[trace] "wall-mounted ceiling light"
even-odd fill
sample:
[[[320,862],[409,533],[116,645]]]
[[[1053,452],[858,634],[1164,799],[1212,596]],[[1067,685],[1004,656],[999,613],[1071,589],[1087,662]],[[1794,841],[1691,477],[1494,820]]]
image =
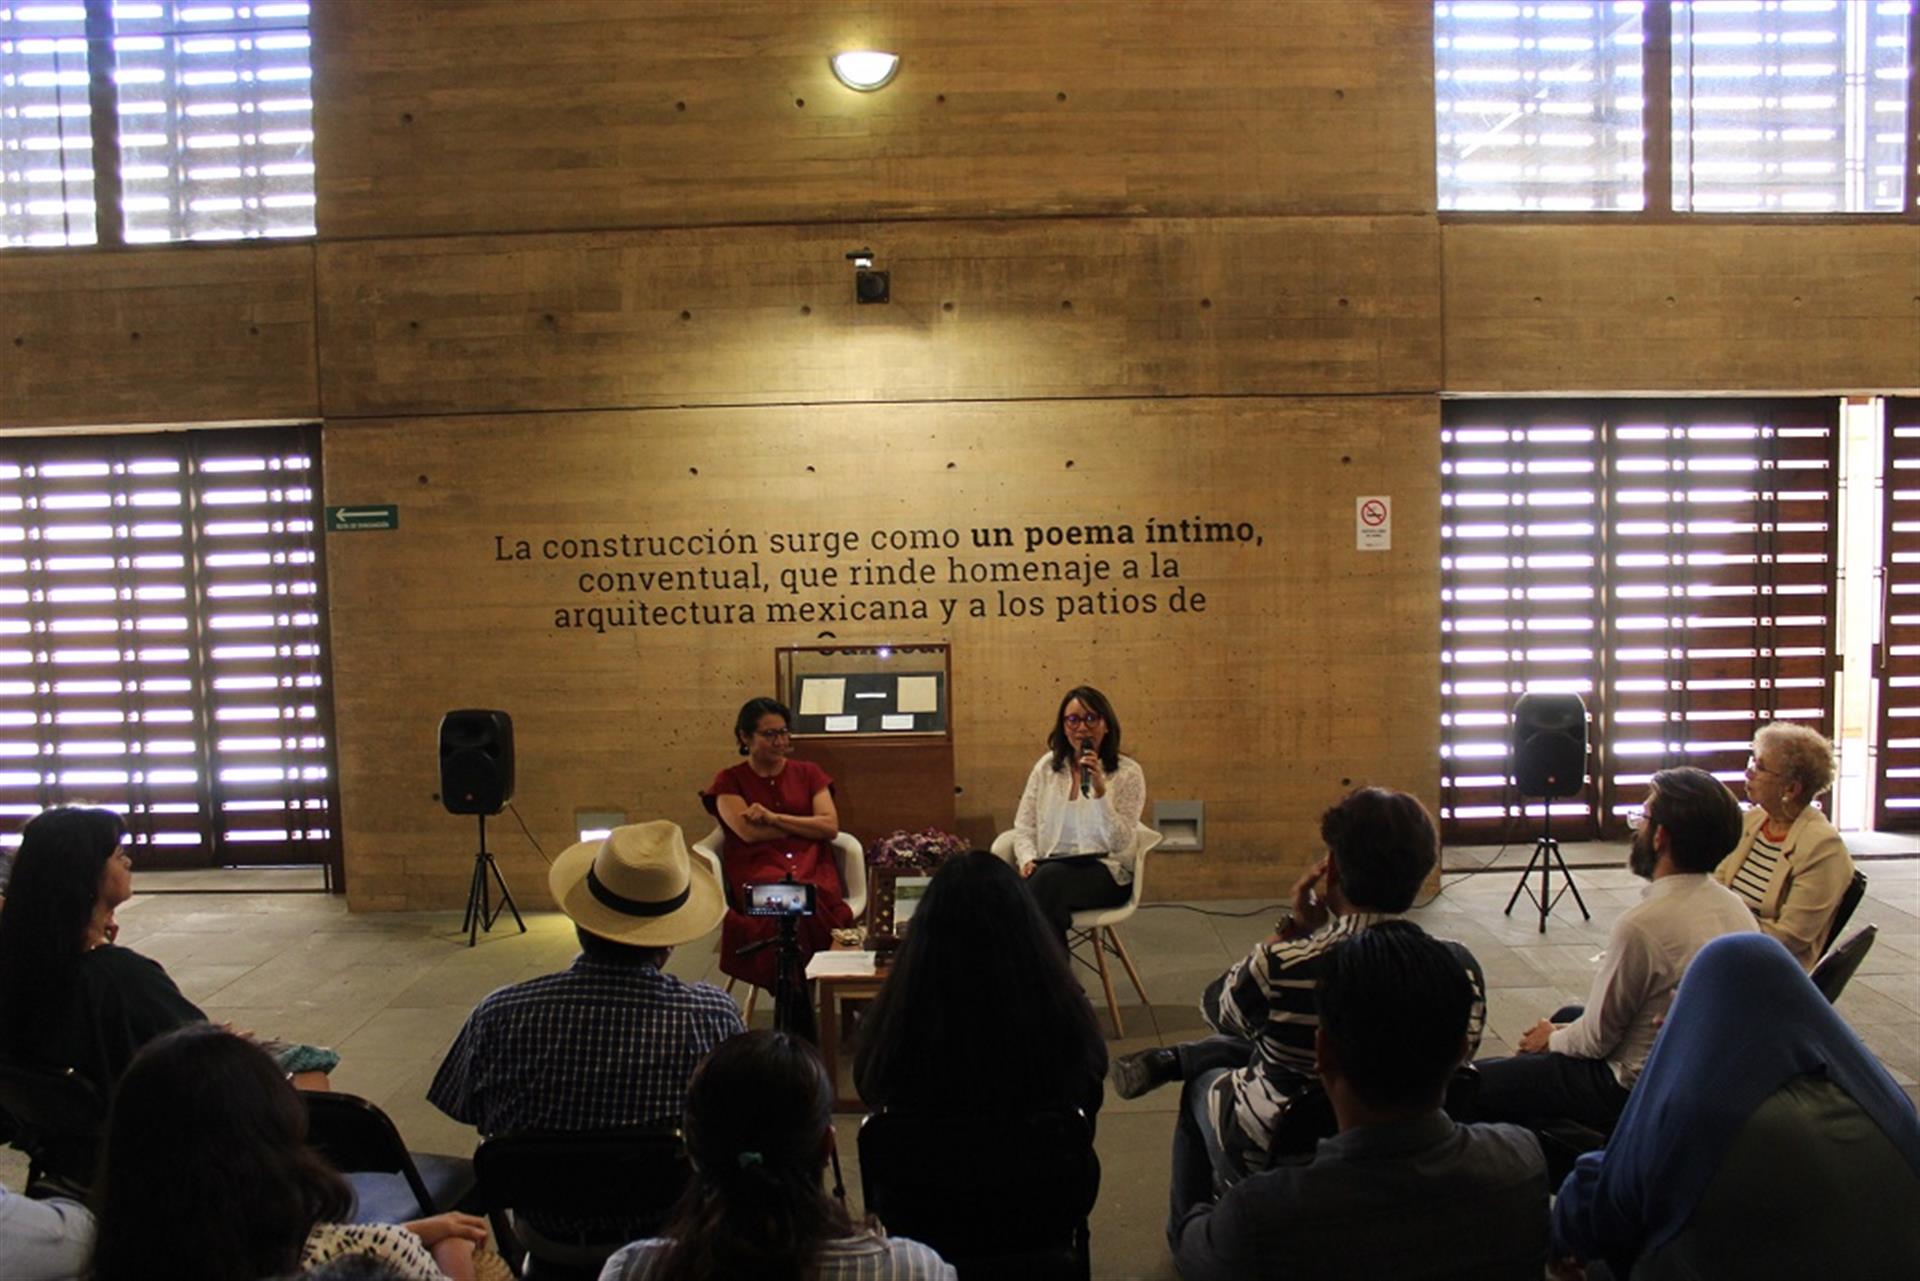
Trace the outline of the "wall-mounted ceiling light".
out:
[[[846,87],[861,92],[874,92],[889,83],[899,69],[900,57],[896,54],[870,50],[838,52],[829,59],[834,76]]]
[[[855,267],[856,300],[858,304],[885,303],[890,302],[890,272],[874,269],[874,254],[870,248],[861,248],[844,255]]]

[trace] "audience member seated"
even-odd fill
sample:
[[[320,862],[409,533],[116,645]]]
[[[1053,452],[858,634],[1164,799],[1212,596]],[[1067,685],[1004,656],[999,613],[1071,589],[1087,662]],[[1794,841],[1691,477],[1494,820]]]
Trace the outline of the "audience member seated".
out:
[[[77,1202],[62,1198],[34,1199],[14,1193],[0,1185],[0,1260],[4,1260],[4,1274],[11,1281],[66,1281],[83,1276],[92,1247],[95,1226],[91,1212]]]
[[[105,809],[60,808],[45,810],[25,825],[0,919],[0,1053],[56,1069],[73,1068],[107,1095],[136,1052],[152,1038],[206,1018],[182,993],[159,964],[115,943],[114,911],[132,896],[131,860],[123,845],[127,830],[119,815]],[[297,1074],[304,1088],[326,1088],[325,1074],[339,1059],[331,1050],[274,1042],[266,1045],[285,1071]]]
[[[1454,953],[1408,921],[1387,921],[1343,939],[1324,954],[1316,986],[1318,1074],[1338,1120],[1339,1136],[1321,1141],[1311,1161],[1252,1175],[1229,1188],[1218,1202],[1175,1207],[1169,1242],[1185,1281],[1222,1281],[1397,1278],[1538,1281],[1546,1261],[1548,1188],[1544,1156],[1535,1137],[1517,1126],[1455,1124],[1440,1107],[1449,1081],[1468,1053],[1470,1021],[1478,996]]]
[[[1920,1257],[1920,1122],[1911,1101],[1777,942],[1743,933],[1703,945],[1682,982],[1666,1023],[1606,1149],[1583,1156],[1560,1189],[1553,1211],[1553,1245],[1557,1255],[1607,1260],[1616,1275],[1647,1281],[1702,1277],[1842,1277],[1864,1281],[1913,1277]]]
[[[1611,927],[1604,957],[1584,1007],[1569,1005],[1522,1034],[1516,1056],[1482,1061],[1474,1114],[1477,1119],[1510,1121],[1540,1129],[1567,1120],[1605,1135],[1619,1118],[1689,962],[1705,943],[1724,934],[1755,931],[1754,919],[1740,898],[1709,875],[1741,837],[1740,807],[1729,790],[1705,771],[1685,766],[1654,774],[1643,810],[1635,817],[1629,867],[1650,883]]]
[[[870,1108],[890,1107],[934,1113],[1017,1113],[1052,1107],[1078,1107],[1091,1118],[1102,1103],[1107,1062],[1105,1041],[1069,959],[1011,867],[990,853],[977,850],[949,859],[932,878],[877,998],[862,1019],[854,1072],[860,1095]]]
[[[1114,1062],[1116,1092],[1129,1099],[1176,1078],[1186,1082],[1174,1136],[1173,1199],[1181,1209],[1270,1164],[1275,1133],[1291,1101],[1310,1087],[1315,1069],[1315,989],[1328,951],[1337,943],[1408,910],[1438,859],[1438,830],[1420,801],[1404,793],[1366,787],[1355,791],[1322,815],[1321,832],[1328,854],[1294,886],[1292,912],[1278,923],[1276,933],[1210,985],[1202,997],[1201,1014],[1220,1035],[1206,1040],[1133,1053]],[[1462,945],[1448,942],[1476,994],[1468,1033],[1470,1050],[1477,1048],[1484,1019],[1484,977],[1478,964]]]
[[[955,1271],[928,1247],[906,1239],[887,1237],[870,1221],[856,1226],[847,1213],[842,1188],[829,1197],[822,1189],[822,1173],[834,1151],[833,1090],[818,1055],[809,1044],[785,1032],[760,1031],[735,1038],[720,1046],[699,1068],[689,1088],[684,1133],[695,1174],[663,1237],[634,1242],[608,1259],[600,1281],[708,1281],[715,1278],[753,1278],[757,1281],[868,1281],[954,1281]]]
[[[455,1119],[475,1126],[483,1137],[531,1130],[572,1131],[678,1122],[695,1065],[715,1046],[745,1030],[737,1008],[728,995],[706,983],[686,983],[662,970],[674,947],[709,934],[725,912],[721,889],[705,860],[691,858],[680,827],[666,820],[615,828],[603,841],[577,843],[555,859],[548,877],[553,896],[574,923],[582,952],[569,969],[497,990],[477,1005],[449,1049],[428,1091],[429,1101]],[[590,1225],[542,1223],[542,1229],[579,1234]]]
[[[1777,722],[1763,727],[1754,738],[1745,776],[1745,791],[1753,807],[1745,813],[1740,841],[1715,871],[1715,877],[1741,897],[1754,914],[1762,932],[1780,941],[1804,969],[1810,972],[1823,952],[1841,900],[1853,876],[1853,862],[1836,828],[1811,802],[1831,786],[1835,771],[1831,744],[1806,726]]]
[[[1121,725],[1110,703],[1099,690],[1081,685],[1065,693],[1047,740],[1048,751],[1032,766],[1015,814],[1015,861],[1044,915],[1064,944],[1073,912],[1120,905],[1129,899],[1133,877],[1133,849],[1147,791],[1142,769],[1134,759],[1120,755]]]
[[[90,1281],[244,1281],[302,1270],[348,1254],[373,1254],[410,1281],[466,1280],[475,1276],[475,1248],[486,1240],[486,1222],[471,1215],[445,1214],[403,1225],[351,1225],[343,1222],[353,1202],[350,1188],[306,1142],[307,1109],[270,1056],[256,1045],[219,1027],[197,1022],[148,1043],[127,1069],[112,1102],[96,1198],[98,1230]]]
[[[721,856],[725,886],[734,910],[743,905],[745,886],[791,879],[815,886],[815,913],[798,921],[802,960],[831,946],[831,930],[854,923],[830,844],[840,831],[831,777],[818,765],[791,757],[790,710],[773,698],[751,698],[738,712],[734,733],[739,754],[747,759],[720,771],[701,795],[702,803],[723,827],[724,845]],[[777,949],[769,946],[742,957],[739,949],[777,936],[779,922],[729,909],[721,935],[719,961],[722,972],[772,991],[776,977]]]

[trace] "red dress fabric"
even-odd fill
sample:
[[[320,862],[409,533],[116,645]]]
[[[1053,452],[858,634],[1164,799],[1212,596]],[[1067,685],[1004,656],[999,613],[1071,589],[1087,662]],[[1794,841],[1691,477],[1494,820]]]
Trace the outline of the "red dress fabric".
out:
[[[774,841],[744,842],[722,821],[725,842],[721,856],[728,910],[722,927],[719,968],[725,973],[771,991],[776,977],[777,950],[771,946],[744,958],[737,954],[739,947],[778,935],[777,919],[745,916],[736,909],[744,900],[744,886],[783,880],[790,871],[795,881],[816,886],[816,913],[800,920],[797,931],[802,960],[831,946],[830,930],[853,924],[830,843],[790,835]],[[777,813],[805,817],[813,814],[813,796],[832,787],[832,779],[818,765],[789,757],[780,773],[771,779],[761,778],[745,760],[719,772],[701,797],[706,809],[718,820],[717,796],[735,795]]]

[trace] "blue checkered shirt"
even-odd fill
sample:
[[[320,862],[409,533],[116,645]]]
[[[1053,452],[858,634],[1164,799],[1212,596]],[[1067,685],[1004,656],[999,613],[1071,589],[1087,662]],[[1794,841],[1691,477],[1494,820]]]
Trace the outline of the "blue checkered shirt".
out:
[[[476,1006],[445,1057],[428,1092],[428,1100],[454,1119],[474,1125],[483,1136],[534,1130],[580,1131],[630,1125],[678,1124],[684,1109],[687,1083],[697,1062],[719,1043],[746,1030],[732,999],[711,984],[688,984],[649,965],[606,963],[582,955],[567,970],[497,990]]]

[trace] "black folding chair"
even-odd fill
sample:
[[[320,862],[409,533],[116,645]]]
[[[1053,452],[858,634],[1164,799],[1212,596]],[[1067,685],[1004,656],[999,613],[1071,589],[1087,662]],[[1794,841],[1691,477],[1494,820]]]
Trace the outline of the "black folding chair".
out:
[[[1078,1109],[1057,1109],[1005,1118],[974,1114],[938,1117],[886,1109],[866,1117],[858,1138],[865,1205],[892,1234],[926,1243],[954,1265],[962,1281],[1086,1281],[1090,1276],[1089,1215],[1099,1191],[1100,1168],[1090,1124]]]
[[[1877,926],[1869,924],[1829,951],[1816,965],[1809,975],[1811,981],[1831,1003],[1837,1003],[1843,991],[1871,948],[1877,935]]]
[[[1856,867],[1848,885],[1842,895],[1829,928],[1823,950],[1831,950],[1863,898],[1867,887],[1867,877]]]
[[[105,1101],[92,1083],[71,1068],[55,1070],[10,1059],[0,1060],[0,1110],[6,1114],[11,1144],[29,1157],[28,1190],[53,1191],[83,1199],[93,1179],[107,1109]]]
[[[481,1201],[492,1222],[499,1249],[528,1281],[593,1281],[612,1252],[631,1241],[657,1234],[692,1175],[678,1129],[661,1127],[624,1127],[594,1132],[528,1132],[496,1136],[483,1142],[474,1157]]]
[[[300,1091],[309,1111],[309,1142],[345,1177],[355,1191],[354,1219],[358,1222],[397,1223],[435,1214],[467,1202],[475,1186],[473,1162],[466,1158],[409,1152],[395,1125],[380,1108],[360,1096],[330,1091]]]

